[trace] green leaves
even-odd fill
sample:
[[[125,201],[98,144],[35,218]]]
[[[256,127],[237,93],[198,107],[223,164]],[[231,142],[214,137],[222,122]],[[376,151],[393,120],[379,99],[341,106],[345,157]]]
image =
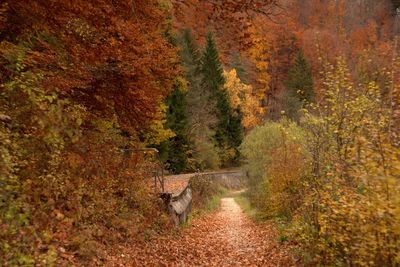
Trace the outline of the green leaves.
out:
[[[390,112],[390,107],[383,97],[385,91],[374,80],[355,85],[346,62],[343,58],[338,58],[335,65],[326,65],[324,75],[324,85],[320,102],[316,104],[300,118],[300,126],[289,124],[285,120],[279,123],[268,123],[264,126],[255,128],[246,138],[242,146],[242,153],[246,156],[250,190],[254,204],[266,212],[275,216],[284,215],[291,223],[287,233],[304,248],[303,254],[310,255],[310,265],[398,266],[400,253],[399,246],[400,234],[398,223],[400,216],[399,210],[394,208],[399,204],[400,188],[398,177],[400,150],[393,143],[389,129],[393,119]]]
[[[164,162],[166,162],[169,169],[174,173],[181,173],[189,168],[189,161],[191,146],[192,145],[189,134],[189,129],[187,113],[186,90],[185,84],[182,80],[178,80],[175,84],[175,90],[167,97],[166,102],[168,107],[165,126],[169,129],[171,129],[176,135],[160,144],[160,148],[161,156]]]
[[[300,109],[314,102],[315,98],[314,88],[312,75],[311,68],[306,59],[302,51],[300,51],[297,56],[292,66],[289,70],[287,80],[285,81],[286,89],[283,101],[284,107],[287,115],[292,119],[298,120],[298,113]]]
[[[239,151],[237,149],[241,142],[243,137],[243,128],[241,122],[241,116],[240,111],[235,113],[230,102],[228,93],[224,87],[225,81],[223,73],[222,65],[219,58],[219,54],[211,32],[207,36],[206,46],[204,50],[202,61],[203,87],[210,92],[210,101],[215,101],[215,110],[218,121],[214,127],[215,133],[214,139],[221,152],[220,157],[224,165],[228,166],[232,164],[237,164],[239,157]],[[224,151],[230,151],[233,153],[224,153]]]

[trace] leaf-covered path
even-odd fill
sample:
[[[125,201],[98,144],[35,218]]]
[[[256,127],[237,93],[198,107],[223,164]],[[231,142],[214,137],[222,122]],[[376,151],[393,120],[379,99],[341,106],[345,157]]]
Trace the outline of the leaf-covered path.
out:
[[[286,266],[296,266],[287,249],[276,242],[276,233],[271,225],[264,224],[260,225],[256,224],[246,216],[239,205],[238,205],[232,197],[222,198],[220,209],[212,214],[196,218],[191,222],[191,226],[183,230],[181,234],[171,238],[159,239],[150,240],[134,247],[124,246],[110,262],[109,266]]]

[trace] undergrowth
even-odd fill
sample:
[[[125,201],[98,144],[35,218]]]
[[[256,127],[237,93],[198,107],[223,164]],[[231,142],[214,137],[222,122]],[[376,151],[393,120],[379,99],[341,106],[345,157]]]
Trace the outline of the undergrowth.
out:
[[[192,216],[196,217],[197,216],[214,211],[220,206],[220,199],[230,191],[220,183],[216,181],[210,176],[201,176],[199,175],[191,178],[190,182],[193,192],[193,207]]]
[[[247,192],[243,192],[233,198],[242,209],[248,217],[249,217],[256,222],[258,222],[262,221],[265,216],[261,213],[253,206],[252,206],[250,201],[248,197],[248,193]]]

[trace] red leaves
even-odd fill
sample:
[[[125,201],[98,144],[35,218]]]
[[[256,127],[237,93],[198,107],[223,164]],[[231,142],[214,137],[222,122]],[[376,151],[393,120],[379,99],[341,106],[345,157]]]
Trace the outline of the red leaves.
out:
[[[127,127],[138,129],[146,126],[148,120],[154,116],[159,102],[169,91],[172,85],[172,80],[177,74],[176,50],[162,37],[161,23],[165,20],[165,14],[159,11],[157,1],[105,1],[101,0],[81,1],[68,1],[58,0],[49,5],[48,1],[38,0],[32,1],[8,0],[6,30],[2,34],[13,43],[15,39],[28,38],[32,45],[32,50],[37,61],[36,68],[46,72],[44,84],[50,89],[69,94],[74,100],[99,114],[107,115],[115,111],[120,121]]]
[[[114,256],[109,258],[107,264],[137,266],[135,265],[150,266],[265,266],[296,266],[293,260],[289,255],[286,248],[277,244],[275,240],[276,234],[271,225],[258,225],[248,219],[236,202],[231,198],[224,198],[222,202],[222,209],[216,213],[197,218],[193,220],[190,227],[182,230],[178,236],[171,236],[167,238],[155,237],[146,242],[119,247]]]

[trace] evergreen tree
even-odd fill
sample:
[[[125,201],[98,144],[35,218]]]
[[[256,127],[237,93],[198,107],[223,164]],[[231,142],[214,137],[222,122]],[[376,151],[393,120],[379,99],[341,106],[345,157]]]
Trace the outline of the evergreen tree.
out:
[[[166,117],[166,121],[164,125],[165,128],[173,131],[174,136],[163,142],[158,146],[160,153],[161,159],[165,164],[167,169],[174,173],[180,173],[188,169],[188,164],[191,156],[192,144],[189,134],[189,126],[186,97],[187,91],[187,82],[183,76],[176,76],[174,83],[173,90],[165,100],[165,104],[167,108]],[[178,48],[179,43],[179,39],[173,32],[171,25],[165,30],[164,35],[171,45]]]
[[[213,140],[214,133],[211,128],[216,121],[216,117],[214,113],[213,102],[210,104],[210,92],[202,86],[203,76],[201,70],[201,55],[190,30],[187,29],[182,32],[180,40],[180,50],[179,54],[181,59],[182,66],[185,71],[185,77],[188,82],[188,91],[186,95],[188,120],[189,120],[189,131],[190,137],[194,144],[193,150],[193,154],[195,166],[191,166],[192,168],[199,169],[209,168],[210,169],[217,168],[219,164],[219,159]]]
[[[183,30],[180,42],[181,49],[179,53],[186,75],[188,81],[191,83],[201,83],[201,55],[198,47],[193,37],[192,33],[190,29]]]
[[[217,123],[215,127],[215,140],[220,150],[220,155],[224,164],[228,164],[237,161],[239,154],[237,148],[242,141],[243,131],[241,124],[240,111],[235,112],[231,107],[228,94],[224,88],[225,80],[223,74],[223,70],[218,51],[212,35],[210,32],[207,37],[206,45],[202,59],[203,86],[209,91],[212,98],[216,100],[216,109]],[[234,155],[230,153],[233,149]]]
[[[297,56],[292,67],[290,68],[288,73],[288,77],[286,81],[286,87],[289,92],[292,96],[296,96],[300,101],[305,101],[309,103],[313,102],[315,95],[314,96],[313,82],[311,68],[305,57],[303,52],[301,50]]]
[[[294,120],[298,120],[298,110],[302,108],[305,104],[314,102],[315,95],[314,92],[312,75],[311,68],[304,55],[302,51],[300,51],[297,56],[292,66],[289,70],[287,80],[285,81],[286,89],[287,89],[283,96],[283,106],[285,110],[288,117]]]
[[[174,173],[181,173],[187,169],[188,165],[189,154],[191,150],[191,143],[188,134],[188,121],[186,109],[187,109],[187,103],[185,97],[186,94],[184,86],[182,82],[177,82],[174,91],[167,97],[166,102],[168,108],[166,125],[164,125],[175,133],[175,136],[161,144],[160,148],[162,160],[167,163],[168,169]]]

